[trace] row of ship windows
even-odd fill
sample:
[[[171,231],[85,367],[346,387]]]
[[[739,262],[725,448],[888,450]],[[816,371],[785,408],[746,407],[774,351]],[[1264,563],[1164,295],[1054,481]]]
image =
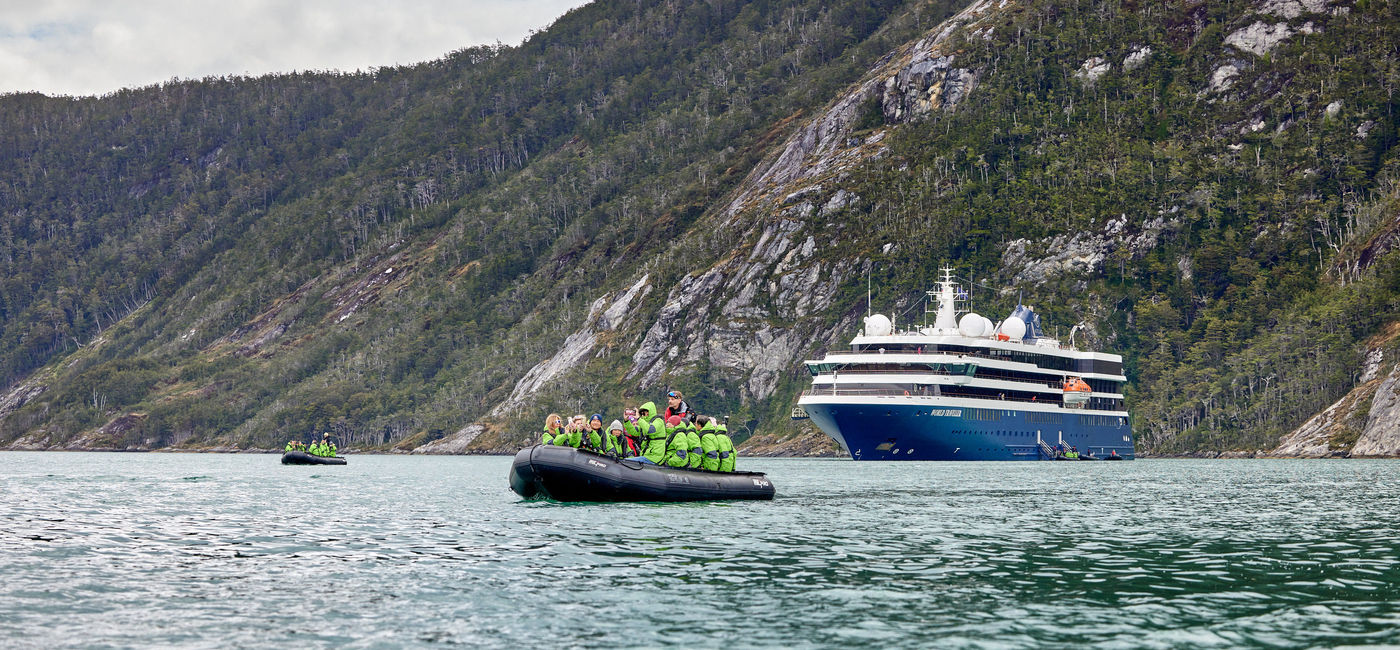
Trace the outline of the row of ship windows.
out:
[[[1026,431],[1004,430],[988,431],[966,430],[953,430],[951,434],[958,435],[987,435],[1006,436],[1025,437],[1034,438],[1038,432],[1034,431]],[[1085,432],[1075,433],[1072,432],[1067,434],[1061,431],[1057,431],[1054,435],[1068,439],[1074,437],[1084,437],[1090,434]],[[1052,434],[1046,432],[1040,432],[1043,438],[1046,438]],[[1055,441],[1047,439],[1047,442],[1053,443]]]
[[[952,410],[961,411],[961,418],[965,420],[980,421],[1000,421],[1004,418],[1012,418],[1017,415],[1017,411],[968,408],[953,409],[941,409],[936,415],[950,415],[946,411]],[[1085,415],[1077,415],[1079,426],[1110,427],[1120,427],[1127,426],[1127,418],[1119,416]],[[1058,423],[1063,422],[1063,415],[1053,413],[1025,412],[1026,421],[1032,423]],[[917,417],[933,414],[929,411],[917,411],[913,414]],[[885,416],[894,416],[893,410],[887,410]]]
[[[853,374],[922,374],[948,376],[970,376],[974,378],[1037,384],[1048,387],[1061,388],[1065,375],[1028,372],[979,367],[975,364],[942,364],[938,363],[922,364],[918,363],[882,364],[858,363],[847,364],[827,363],[808,364],[809,373],[813,376],[842,373]],[[1093,378],[1084,379],[1095,392],[1119,393],[1123,382]]]

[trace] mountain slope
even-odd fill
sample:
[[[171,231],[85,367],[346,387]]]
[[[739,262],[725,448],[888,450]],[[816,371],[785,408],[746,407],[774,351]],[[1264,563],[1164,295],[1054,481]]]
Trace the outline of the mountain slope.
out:
[[[785,411],[804,381],[800,360],[845,343],[864,307],[852,280],[871,266],[883,304],[903,312],[913,308],[934,267],[947,260],[1002,290],[977,298],[983,311],[1008,311],[1022,290],[1062,329],[1083,321],[1091,347],[1120,350],[1127,356],[1136,429],[1144,454],[1270,447],[1356,383],[1364,339],[1397,318],[1396,269],[1387,244],[1396,230],[1395,129],[1390,88],[1395,82],[1394,19],[1389,6],[1278,2],[1188,5],[1186,13],[1161,12],[1147,4],[978,2],[917,40],[893,52],[759,164],[732,200],[709,213],[708,264],[670,285],[663,307],[634,352],[627,376],[638,385],[683,385],[781,436]],[[1394,443],[1366,453],[1400,453]]]
[[[857,62],[876,56],[939,15],[943,3],[714,2],[689,5],[644,2],[579,8],[517,48],[474,48],[433,63],[360,75],[310,74],[181,82],[94,98],[3,97],[0,153],[0,252],[8,271],[0,293],[0,365],[9,386],[0,437],[27,447],[270,446],[285,434],[332,428],[354,445],[414,444],[482,416],[586,307],[583,291],[624,282],[663,241],[679,236],[707,205],[734,185],[788,116],[821,102],[860,70]]]
[[[736,431],[809,448],[821,438],[785,418],[806,378],[800,360],[846,342],[866,307],[860,276],[870,273],[878,309],[913,314],[935,267],[949,262],[993,289],[976,295],[978,311],[1001,314],[1023,293],[1061,331],[1083,322],[1089,346],[1125,354],[1140,452],[1265,449],[1361,383],[1363,358],[1400,314],[1395,143],[1396,10],[1386,3],[1310,0],[1215,3],[977,1],[959,9],[939,3],[737,3],[589,5],[517,48],[470,50],[433,64],[360,76],[313,75],[193,82],[87,100],[7,97],[3,200],[5,258],[21,277],[2,288],[9,396],[0,403],[0,439],[21,447],[275,446],[284,437],[330,428],[351,446],[499,452],[523,444],[545,412],[609,410],[677,386],[705,411],[732,414]],[[1386,403],[1351,399],[1351,412]],[[1338,436],[1342,453],[1360,438]]]

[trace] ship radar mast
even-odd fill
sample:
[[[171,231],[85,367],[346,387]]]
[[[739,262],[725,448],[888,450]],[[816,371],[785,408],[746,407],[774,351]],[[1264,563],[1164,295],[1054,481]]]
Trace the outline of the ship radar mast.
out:
[[[936,283],[936,289],[926,292],[932,302],[936,303],[934,328],[938,334],[954,334],[958,332],[957,314],[959,301],[965,301],[968,295],[962,291],[954,280],[952,269],[948,267],[941,268],[942,279]]]

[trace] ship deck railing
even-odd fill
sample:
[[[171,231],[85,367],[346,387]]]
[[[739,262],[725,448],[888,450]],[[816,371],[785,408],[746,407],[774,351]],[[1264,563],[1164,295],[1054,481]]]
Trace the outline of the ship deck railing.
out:
[[[903,399],[912,397],[935,398],[951,398],[978,399],[1002,402],[1016,402],[1053,405],[1072,410],[1081,410],[1085,407],[1066,405],[1055,399],[1034,399],[1011,396],[993,397],[977,394],[961,394],[951,391],[944,390],[939,394],[883,389],[869,389],[843,388],[841,389],[823,389],[802,391],[799,397],[816,396],[863,396],[896,398]]]
[[[1002,356],[983,353],[971,352],[919,351],[890,351],[882,354],[876,350],[861,350],[848,349],[831,352],[835,354],[849,354],[872,355],[889,357],[896,355],[926,356],[941,355],[957,359],[979,359],[1015,363],[1029,363],[1023,361],[1019,361]],[[1047,372],[1062,373],[1067,376],[1082,374],[1075,370],[1049,368],[1035,364],[1028,364],[1036,366]],[[1080,351],[1076,348],[1071,351]],[[1068,350],[1070,348],[1059,348]]]
[[[1014,377],[999,376],[993,373],[970,375],[963,372],[952,372],[946,371],[914,369],[894,370],[873,370],[860,369],[856,370],[845,370],[833,372],[820,372],[815,376],[830,376],[837,377],[841,376],[866,375],[923,375],[934,376],[967,377],[985,380],[1010,381],[1029,387],[1036,386],[1043,386],[1058,390],[1063,388],[1063,381],[1034,382],[1021,380]]]

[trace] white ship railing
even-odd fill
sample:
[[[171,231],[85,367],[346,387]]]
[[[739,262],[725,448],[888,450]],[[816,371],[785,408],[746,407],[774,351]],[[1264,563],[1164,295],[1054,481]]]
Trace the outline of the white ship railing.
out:
[[[996,397],[990,397],[983,395],[963,395],[944,389],[940,395],[899,390],[881,389],[847,388],[824,388],[812,390],[806,390],[800,393],[799,398],[810,396],[849,396],[880,397],[894,399],[904,399],[916,397],[925,398],[948,398],[984,400],[990,402],[1019,402],[1059,406],[1071,410],[1082,410],[1086,408],[1082,406],[1067,406],[1057,400],[1049,398],[1045,399],[1020,398],[1012,396]]]

